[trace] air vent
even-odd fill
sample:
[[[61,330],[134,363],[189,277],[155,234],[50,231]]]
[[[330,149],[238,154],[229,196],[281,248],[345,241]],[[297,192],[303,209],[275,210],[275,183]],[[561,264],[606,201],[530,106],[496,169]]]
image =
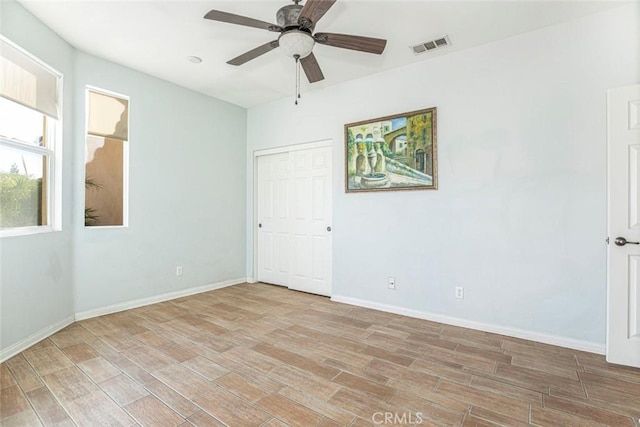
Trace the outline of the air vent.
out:
[[[439,38],[416,45],[410,47],[415,55],[418,55],[428,51],[432,51],[433,50],[451,45],[451,43],[448,36],[444,36]]]

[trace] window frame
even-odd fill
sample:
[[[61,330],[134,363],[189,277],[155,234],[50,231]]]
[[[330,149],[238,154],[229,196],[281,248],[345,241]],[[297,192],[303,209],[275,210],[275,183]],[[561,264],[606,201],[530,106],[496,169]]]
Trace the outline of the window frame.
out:
[[[129,96],[120,93],[90,85],[85,85],[85,122],[83,146],[83,183],[86,182],[87,137],[90,135],[89,130],[89,92],[94,92],[116,98],[127,100],[129,107],[127,112],[128,136],[128,140],[121,140],[123,145],[123,210],[122,225],[95,225],[87,226],[84,222],[84,211],[87,203],[83,201],[82,208],[83,226],[83,230],[97,229],[101,230],[106,229],[120,229],[129,227],[129,148],[130,130],[131,100]],[[83,200],[85,199],[86,188],[83,194]]]
[[[46,170],[43,174],[43,179],[46,183],[46,203],[42,205],[46,210],[46,225],[38,225],[0,229],[0,238],[48,233],[62,231],[62,134],[64,113],[63,108],[63,96],[64,78],[63,74],[27,50],[0,34],[0,39],[28,57],[40,66],[55,75],[57,82],[56,92],[59,111],[59,119],[54,119],[41,112],[10,99],[5,98],[5,100],[14,104],[20,108],[28,108],[42,115],[44,119],[43,128],[43,137],[46,141],[45,146],[38,146],[26,141],[0,136],[0,146],[31,154],[42,155],[46,158]]]

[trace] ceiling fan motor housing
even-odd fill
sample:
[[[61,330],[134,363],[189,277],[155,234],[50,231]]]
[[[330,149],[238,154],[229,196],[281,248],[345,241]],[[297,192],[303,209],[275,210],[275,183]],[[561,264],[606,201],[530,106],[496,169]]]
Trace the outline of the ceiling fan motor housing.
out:
[[[297,4],[293,5],[287,5],[279,9],[276,14],[277,24],[286,31],[286,30],[294,28],[301,29],[298,20],[300,13],[304,6]],[[308,30],[309,33],[314,29],[312,28],[306,28],[303,30]]]
[[[280,50],[287,56],[296,58],[304,58],[310,54],[314,46],[315,42],[312,36],[312,27],[302,27],[299,22],[298,19],[303,6],[297,4],[285,6],[279,9],[276,15],[277,23],[283,30],[278,39]]]

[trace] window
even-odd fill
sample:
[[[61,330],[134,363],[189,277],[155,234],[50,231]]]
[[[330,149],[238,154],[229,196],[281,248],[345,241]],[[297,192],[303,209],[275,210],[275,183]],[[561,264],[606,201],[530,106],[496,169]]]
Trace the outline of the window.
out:
[[[62,79],[61,75],[5,38],[0,35],[0,236],[27,234],[60,229],[60,149],[57,145],[59,138],[60,98]]]
[[[98,226],[127,226],[127,221],[128,123],[129,99],[123,96],[92,88],[87,88],[87,129],[85,153],[85,226],[93,227]]]

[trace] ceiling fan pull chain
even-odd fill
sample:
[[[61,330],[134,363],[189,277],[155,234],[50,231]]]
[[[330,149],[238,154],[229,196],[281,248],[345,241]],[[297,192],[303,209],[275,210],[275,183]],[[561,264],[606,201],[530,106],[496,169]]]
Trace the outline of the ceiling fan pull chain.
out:
[[[294,55],[296,71],[295,70],[296,79],[295,77],[296,82],[295,99],[295,105],[298,105],[298,100],[300,97],[300,90],[299,88],[300,84],[299,71],[300,67],[299,60],[299,55]]]
[[[297,80],[297,88],[298,86],[297,93],[297,98],[300,99],[301,97],[300,90],[301,92],[300,72],[300,68],[301,66],[300,61],[297,61],[297,76],[296,74]]]

